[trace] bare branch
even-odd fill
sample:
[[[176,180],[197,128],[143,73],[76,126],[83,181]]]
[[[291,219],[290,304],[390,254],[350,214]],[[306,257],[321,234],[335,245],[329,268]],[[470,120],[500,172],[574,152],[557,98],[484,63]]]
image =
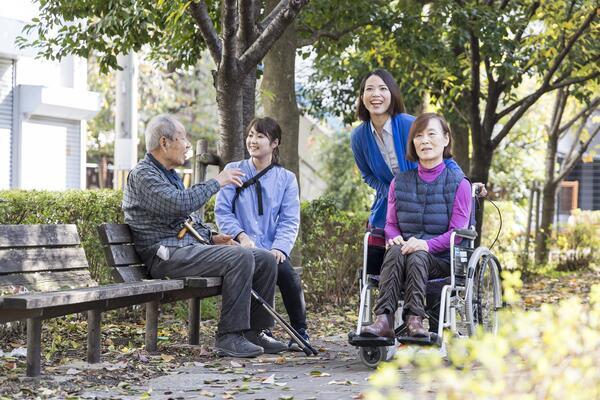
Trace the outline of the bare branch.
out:
[[[558,131],[559,134],[568,130],[578,119],[583,118],[584,120],[588,118],[591,113],[600,105],[600,97],[597,97],[593,100],[568,122],[559,128]]]
[[[274,17],[269,25],[262,31],[258,37],[239,59],[239,65],[242,73],[248,73],[251,69],[255,67],[266,54],[273,44],[283,33],[303,7],[308,3],[308,0],[281,0],[281,3],[285,3],[286,7],[280,9],[280,12]],[[276,9],[280,7],[278,5]]]
[[[241,43],[245,46],[243,50],[253,42],[258,34],[256,27],[257,15],[257,4],[256,0],[239,0],[238,5],[240,19],[240,27],[238,34]]]
[[[317,41],[322,38],[327,38],[331,39],[335,41],[339,40],[341,37],[362,27],[371,24],[371,21],[366,21],[361,23],[357,23],[346,28],[342,30],[338,31],[316,30],[308,28],[311,32],[310,37],[303,39],[299,40],[297,47],[300,48],[306,46],[312,45]]]
[[[503,110],[496,114],[496,121],[500,120],[500,119],[514,111],[516,109],[527,104],[531,104],[531,100],[537,100],[541,95],[553,90],[558,89],[572,85],[577,84],[594,79],[600,75],[600,71],[596,71],[591,74],[583,77],[578,77],[563,81],[558,83],[554,83],[545,87],[541,86],[534,92],[515,102]]]
[[[223,62],[227,64],[232,63],[237,59],[236,36],[239,22],[236,7],[237,0],[223,0],[222,12],[223,16],[222,25],[223,54],[222,55]]]
[[[222,45],[208,12],[207,7],[204,1],[201,1],[197,3],[194,2],[190,3],[189,11],[199,28],[202,36],[208,47],[214,61],[218,66],[220,62],[222,54]]]
[[[549,128],[549,136],[556,137],[559,133],[560,122],[561,122],[566,106],[569,95],[568,91],[565,89],[559,89],[555,103],[552,115],[551,121],[551,125]]]
[[[562,181],[571,171],[587,150],[589,146],[600,131],[600,125],[598,125],[594,131],[585,143],[581,144],[575,156],[568,160],[563,163],[564,171],[562,167],[560,172],[555,179],[557,183],[558,182]]]
[[[258,24],[258,28],[260,32],[265,31],[266,27],[270,25],[277,15],[279,15],[287,6],[287,2],[285,1],[280,1],[266,17]]]
[[[561,82],[556,82],[552,84],[548,87],[549,91],[576,84],[580,83],[594,79],[599,76],[600,76],[600,71],[596,71],[591,74],[586,76],[572,78],[572,79],[565,80]]]

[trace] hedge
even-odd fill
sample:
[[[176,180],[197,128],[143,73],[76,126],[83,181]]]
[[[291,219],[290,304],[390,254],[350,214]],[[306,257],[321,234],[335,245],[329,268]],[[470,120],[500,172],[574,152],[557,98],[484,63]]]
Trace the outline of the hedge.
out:
[[[96,190],[92,191],[72,190],[62,192],[13,190],[11,191],[0,191],[0,224],[76,224],[78,229],[90,268],[91,276],[101,283],[107,283],[111,280],[110,271],[105,262],[103,253],[97,234],[97,225],[103,222],[123,223],[123,215],[121,207],[122,192],[113,190]]]
[[[362,238],[368,213],[350,213],[338,210],[330,199],[324,198],[302,204],[301,213],[303,240],[297,244],[301,248],[304,271],[302,278],[306,289],[306,297],[310,305],[345,303],[352,296],[358,296],[356,275],[362,261]],[[102,283],[108,283],[111,279],[110,269],[105,264],[103,252],[98,240],[96,226],[104,222],[123,223],[123,214],[121,208],[122,192],[113,190],[98,190],[88,191],[74,190],[62,192],[11,190],[13,191],[0,191],[0,224],[63,224],[72,223],[77,225],[93,278]],[[214,198],[207,204],[205,212],[207,221],[214,222]]]

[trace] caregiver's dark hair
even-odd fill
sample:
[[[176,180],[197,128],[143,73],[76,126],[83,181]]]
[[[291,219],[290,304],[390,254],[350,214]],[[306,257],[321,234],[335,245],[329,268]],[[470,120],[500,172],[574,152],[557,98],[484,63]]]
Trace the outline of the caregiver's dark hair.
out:
[[[398,84],[390,73],[384,69],[377,69],[368,73],[362,80],[360,85],[359,94],[356,107],[356,114],[359,119],[363,121],[370,121],[370,115],[362,101],[367,79],[375,74],[382,79],[390,91],[391,97],[390,105],[387,111],[391,116],[405,112],[405,107]]]
[[[437,119],[441,125],[444,133],[448,136],[449,140],[448,144],[444,149],[443,156],[444,160],[453,157],[451,152],[452,144],[452,136],[450,128],[443,116],[435,113],[423,113],[416,118],[410,129],[407,141],[406,158],[408,161],[418,162],[419,160],[414,143],[414,139],[416,134],[425,130],[428,125],[430,120]]]
[[[282,131],[280,125],[273,119],[269,117],[260,118],[256,117],[248,125],[246,132],[247,137],[252,127],[257,133],[261,133],[265,135],[269,138],[270,143],[273,143],[273,141],[278,140],[278,145],[273,151],[273,156],[272,163],[279,164],[279,146],[281,145],[281,141]]]

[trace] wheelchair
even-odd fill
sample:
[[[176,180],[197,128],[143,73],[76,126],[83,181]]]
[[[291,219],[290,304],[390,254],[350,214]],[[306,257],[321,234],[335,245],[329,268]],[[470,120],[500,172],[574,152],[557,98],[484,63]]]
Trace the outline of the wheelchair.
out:
[[[446,354],[446,342],[443,337],[449,333],[460,338],[470,337],[480,325],[486,332],[497,333],[499,321],[499,310],[503,307],[501,277],[500,279],[501,266],[498,260],[488,248],[473,246],[477,235],[475,229],[463,229],[452,232],[450,242],[450,276],[427,281],[426,291],[426,311],[430,334],[429,338],[414,338],[407,336],[402,317],[403,302],[401,300],[395,315],[395,338],[369,337],[360,335],[362,327],[373,322],[373,294],[379,283],[379,275],[385,252],[385,241],[382,230],[366,233],[364,237],[363,263],[360,276],[360,301],[358,321],[356,330],[348,334],[349,343],[358,348],[358,355],[363,364],[374,369],[380,362],[390,360],[400,344],[438,346],[442,354]],[[456,236],[463,239],[459,245],[455,245]]]

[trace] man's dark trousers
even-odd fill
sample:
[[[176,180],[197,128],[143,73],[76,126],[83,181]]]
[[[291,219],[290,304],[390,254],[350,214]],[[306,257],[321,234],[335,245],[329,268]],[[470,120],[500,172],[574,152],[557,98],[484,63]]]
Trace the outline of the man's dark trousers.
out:
[[[258,302],[251,298],[251,289],[255,290],[267,303],[273,304],[275,288],[277,277],[277,265],[275,257],[268,251],[261,249],[247,249],[239,246],[227,245],[209,245],[198,244],[179,248],[170,248],[170,257],[166,261],[155,256],[150,269],[151,276],[155,278],[179,278],[189,276],[222,277],[222,300],[221,317],[218,328],[217,335],[250,329],[259,330],[272,327],[274,323],[273,319]]]

